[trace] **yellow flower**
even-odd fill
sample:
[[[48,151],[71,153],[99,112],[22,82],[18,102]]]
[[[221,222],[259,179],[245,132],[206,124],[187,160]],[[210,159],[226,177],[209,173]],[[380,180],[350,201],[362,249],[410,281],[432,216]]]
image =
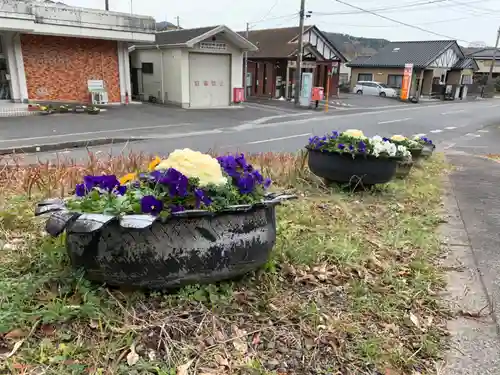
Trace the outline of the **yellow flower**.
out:
[[[151,171],[155,170],[156,167],[160,164],[161,160],[157,155],[149,164],[148,166],[148,170]]]
[[[136,179],[137,176],[136,173],[129,173],[119,179],[120,184],[123,185],[124,185]]]
[[[405,136],[401,135],[393,135],[391,138],[391,140],[396,141],[405,141],[407,138]]]
[[[363,138],[365,137],[362,131],[361,130],[353,129],[349,129],[345,131],[342,134],[356,138]]]
[[[218,161],[209,155],[186,148],[182,150],[176,150],[171,153],[167,159],[163,160],[156,166],[155,170],[165,170],[171,168],[175,169],[184,175],[189,178],[198,178],[200,186],[205,186],[210,184],[219,185],[223,185],[227,183],[227,179],[223,174],[222,170]]]

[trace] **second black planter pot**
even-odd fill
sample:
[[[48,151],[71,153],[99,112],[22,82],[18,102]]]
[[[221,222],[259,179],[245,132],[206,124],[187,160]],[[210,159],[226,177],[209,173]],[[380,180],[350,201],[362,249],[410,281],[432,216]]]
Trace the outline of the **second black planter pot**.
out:
[[[309,150],[308,164],[311,171],[316,175],[329,181],[343,183],[369,185],[387,183],[395,176],[398,160],[394,158],[377,158],[373,156],[358,155],[353,158],[351,154],[344,154],[332,152],[324,152],[316,150]]]

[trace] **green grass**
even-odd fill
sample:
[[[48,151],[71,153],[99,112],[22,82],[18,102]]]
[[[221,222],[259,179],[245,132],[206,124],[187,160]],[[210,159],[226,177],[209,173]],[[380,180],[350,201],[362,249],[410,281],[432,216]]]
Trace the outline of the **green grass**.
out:
[[[384,375],[388,369],[394,374],[412,374],[416,368],[427,375],[441,357],[445,343],[444,322],[448,313],[439,303],[437,293],[444,285],[441,272],[434,264],[440,250],[436,229],[440,221],[441,175],[446,169],[444,162],[437,156],[412,171],[409,179],[386,185],[373,192],[352,193],[323,187],[308,172],[300,158],[269,155],[257,157],[256,162],[283,186],[299,186],[302,197],[278,208],[278,239],[271,258],[265,269],[240,281],[185,288],[174,294],[150,293],[112,289],[90,283],[70,267],[62,238],[53,239],[43,235],[43,221],[32,217],[34,199],[42,192],[55,192],[60,181],[71,184],[86,170],[126,170],[127,162],[123,160],[71,170],[68,165],[59,166],[55,175],[48,167],[14,172],[21,187],[5,189],[0,198],[0,237],[4,245],[0,259],[0,360],[0,374],[186,374],[373,374],[375,369]],[[182,365],[189,365],[188,372],[183,372]]]

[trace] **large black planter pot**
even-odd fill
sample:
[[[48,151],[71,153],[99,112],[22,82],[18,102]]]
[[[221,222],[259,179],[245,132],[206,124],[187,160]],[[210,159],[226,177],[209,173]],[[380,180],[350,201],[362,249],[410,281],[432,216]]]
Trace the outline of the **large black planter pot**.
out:
[[[430,145],[425,144],[423,148],[421,153],[421,157],[426,158],[430,157],[432,154],[435,148],[435,145],[432,144]]]
[[[395,177],[401,179],[402,179],[406,178],[409,174],[413,166],[413,162],[409,162],[401,161],[397,163],[397,167]]]
[[[355,185],[360,184],[366,186],[385,183],[389,182],[395,175],[397,164],[397,159],[393,158],[378,158],[371,156],[358,155],[354,158],[348,153],[343,154],[332,152],[323,152],[316,150],[309,150],[308,164],[311,171],[316,175],[330,181]]]
[[[257,269],[266,263],[276,240],[275,206],[285,199],[295,198],[292,196],[276,196],[256,205],[234,206],[226,211],[216,214],[206,211],[189,211],[178,213],[164,222],[158,220],[148,215],[130,215],[119,218],[104,215],[71,213],[64,210],[64,206],[57,211],[59,203],[43,202],[38,205],[36,214],[41,214],[51,211],[55,211],[47,222],[46,229],[51,235],[57,235],[66,229],[66,247],[73,267],[84,270],[86,278],[93,281],[106,283],[110,285],[137,288],[160,289],[176,288],[184,285],[198,283],[211,283],[240,276]]]
[[[413,149],[407,149],[410,151],[412,158],[412,159],[416,160],[420,158],[423,150],[423,148],[415,148]]]

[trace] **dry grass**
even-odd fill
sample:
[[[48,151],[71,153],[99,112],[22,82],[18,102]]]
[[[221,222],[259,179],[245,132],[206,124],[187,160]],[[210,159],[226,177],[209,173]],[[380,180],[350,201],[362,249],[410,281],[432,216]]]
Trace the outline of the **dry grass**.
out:
[[[443,349],[444,323],[447,313],[440,305],[436,295],[443,285],[440,271],[433,265],[440,248],[436,230],[439,220],[441,189],[439,175],[445,172],[443,160],[435,157],[411,173],[409,179],[392,183],[370,192],[352,193],[325,188],[307,170],[304,157],[287,154],[265,154],[252,157],[254,163],[274,178],[278,186],[297,189],[302,198],[278,209],[278,240],[271,259],[265,269],[241,281],[185,288],[174,294],[148,293],[110,289],[89,283],[70,269],[62,240],[42,236],[42,223],[32,216],[33,202],[43,196],[65,194],[87,173],[114,173],[120,175],[144,164],[150,159],[144,155],[130,155],[109,160],[91,156],[88,165],[78,165],[63,159],[55,165],[11,166],[0,169],[0,233],[3,246],[0,269],[0,351],[5,359],[0,365],[0,373],[25,374],[295,374],[399,374],[432,373]]]

